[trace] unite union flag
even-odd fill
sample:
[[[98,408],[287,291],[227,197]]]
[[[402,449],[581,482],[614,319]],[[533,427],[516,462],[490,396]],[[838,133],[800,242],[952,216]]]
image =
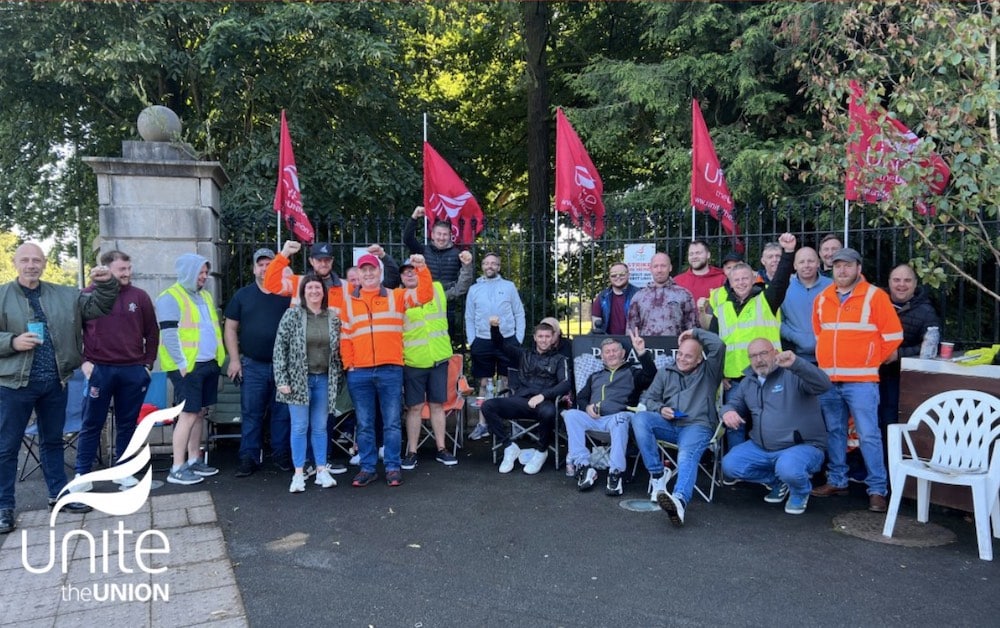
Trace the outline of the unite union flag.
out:
[[[477,201],[459,176],[426,140],[423,145],[423,157],[424,207],[429,216],[433,216],[435,221],[443,221],[451,225],[452,239],[456,244],[463,245],[471,244],[483,228],[484,215]]]
[[[557,211],[569,214],[573,223],[593,238],[599,238],[605,231],[605,207],[603,201],[603,182],[581,141],[560,108],[557,111],[555,206]]]
[[[691,205],[700,212],[708,214],[720,223],[724,231],[732,238],[734,250],[742,254],[745,248],[740,236],[740,231],[733,214],[734,204],[715,150],[697,100],[692,99],[692,163],[691,186]]]
[[[278,176],[273,208],[278,214],[284,217],[287,226],[300,241],[306,244],[311,244],[314,240],[314,230],[303,208],[296,165],[284,110],[282,110],[280,132],[278,170]]]

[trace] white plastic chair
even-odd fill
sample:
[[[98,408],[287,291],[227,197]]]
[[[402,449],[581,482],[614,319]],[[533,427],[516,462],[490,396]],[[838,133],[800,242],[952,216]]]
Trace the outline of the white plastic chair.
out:
[[[972,493],[980,559],[992,560],[992,541],[990,527],[994,537],[1000,538],[1000,453],[993,445],[1000,435],[1000,399],[979,391],[969,390],[955,390],[938,394],[923,402],[913,413],[906,424],[888,425],[888,466],[891,482],[892,494],[883,531],[884,536],[891,538],[907,476],[913,476],[917,483],[917,520],[924,524],[929,520],[930,482],[969,486]],[[930,459],[919,459],[910,434],[923,424],[933,433],[933,450]]]

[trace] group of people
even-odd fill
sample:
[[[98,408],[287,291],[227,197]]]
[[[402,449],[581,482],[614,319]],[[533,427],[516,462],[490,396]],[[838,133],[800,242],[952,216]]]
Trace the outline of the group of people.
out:
[[[375,243],[340,278],[333,270],[333,246],[322,241],[308,247],[309,272],[297,276],[290,267],[302,244],[288,240],[279,253],[259,248],[251,259],[254,281],[234,293],[221,318],[206,284],[211,268],[206,257],[184,254],[175,261],[177,281],[154,300],[131,283],[131,259],[121,250],[104,253],[84,292],[40,281],[47,260],[39,246],[25,243],[15,253],[16,280],[0,286],[0,410],[0,534],[14,530],[14,481],[21,436],[33,411],[37,416],[42,467],[52,505],[67,483],[62,464],[62,432],[66,403],[65,380],[79,366],[89,382],[75,472],[91,471],[111,402],[116,416],[116,454],[120,457],[131,438],[157,357],[183,407],[173,429],[173,462],[166,481],[189,486],[219,472],[201,459],[203,419],[216,400],[221,370],[240,387],[242,421],[237,477],[251,476],[263,462],[266,417],[273,463],[292,474],[289,492],[304,492],[307,478],[328,489],[347,468],[328,459],[328,415],[345,387],[355,410],[354,435],[359,469],[351,484],[362,488],[377,480],[380,457],[388,486],[402,484],[401,470],[415,468],[423,408],[428,406],[438,463],[458,464],[446,445],[443,406],[448,394],[448,365],[456,345],[468,344],[472,374],[485,398],[472,439],[493,435],[503,455],[499,470],[507,474],[519,461],[529,475],[542,469],[556,432],[560,400],[575,396],[575,407],[563,413],[569,440],[568,466],[582,491],[597,483],[586,445],[586,432],[597,430],[611,434],[607,494],[621,495],[627,441],[631,429],[650,477],[650,494],[678,525],[683,522],[702,454],[721,421],[727,429],[726,478],[767,484],[769,502],[787,501],[786,512],[804,512],[809,496],[841,495],[846,489],[846,415],[853,415],[867,467],[871,510],[885,510],[886,476],[878,423],[896,419],[879,401],[898,404],[898,357],[915,354],[925,327],[940,323],[910,267],[894,269],[888,295],[865,280],[856,250],[830,247],[828,279],[815,252],[787,233],[765,251],[757,274],[736,254],[727,255],[721,269],[711,265],[708,245],[694,240],[688,248],[689,270],[672,278],[670,256],[657,252],[650,265],[652,281],[642,289],[631,284],[625,263],[611,265],[608,286],[593,302],[594,331],[611,335],[601,345],[602,367],[575,390],[572,381],[572,354],[556,319],[545,319],[534,328],[531,346],[525,349],[525,313],[516,286],[500,274],[501,256],[488,252],[481,260],[482,275],[475,280],[471,253],[455,248],[448,223],[432,224],[427,244],[414,236],[426,215],[418,206],[403,234],[411,255],[401,265]],[[672,363],[658,371],[642,339],[676,335],[679,345]],[[522,450],[512,437],[507,420],[527,416],[540,422],[531,448]],[[677,442],[679,453],[673,490],[656,441]],[[828,484],[813,489],[808,478],[822,466],[826,452]],[[497,398],[485,391],[510,387],[512,395]],[[464,297],[464,330],[455,306]],[[87,505],[72,503],[69,509],[85,513]],[[517,369],[516,382],[506,380],[510,368]]]

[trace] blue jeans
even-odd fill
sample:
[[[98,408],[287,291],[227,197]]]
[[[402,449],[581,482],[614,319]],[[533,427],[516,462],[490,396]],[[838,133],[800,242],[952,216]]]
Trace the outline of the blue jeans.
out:
[[[64,447],[63,434],[67,397],[66,389],[57,379],[39,382],[33,381],[23,388],[15,389],[0,386],[0,509],[13,509],[15,505],[15,486],[18,458],[24,433],[33,409],[36,415],[41,465],[50,499],[56,497],[67,483],[64,465]]]
[[[266,409],[270,408],[270,435],[272,455],[274,459],[287,458],[289,454],[290,436],[289,410],[286,404],[276,401],[275,395],[276,391],[272,363],[254,360],[245,356],[241,360],[243,379],[240,390],[241,408],[241,441],[239,453],[240,459],[250,459],[258,463],[261,456],[263,421]]]
[[[367,472],[374,472],[378,459],[375,432],[376,405],[380,408],[383,422],[384,465],[387,471],[400,469],[402,392],[403,382],[403,366],[393,365],[381,365],[368,368],[355,368],[347,372],[347,384],[355,409],[357,424],[356,432],[361,470]]]
[[[75,468],[78,475],[91,472],[111,402],[115,403],[115,445],[116,459],[122,455],[135,431],[137,419],[151,378],[143,365],[121,365],[95,364],[86,387],[82,426],[79,437]]]
[[[848,465],[846,460],[848,416],[853,416],[860,443],[860,449],[866,465],[868,495],[887,495],[887,474],[878,419],[879,387],[877,382],[835,382],[832,388],[819,398],[828,433],[828,484],[842,488],[847,486]]]
[[[291,436],[290,440],[292,461],[296,468],[303,467],[306,461],[307,435],[318,465],[325,465],[327,452],[327,419],[329,403],[328,378],[327,374],[308,374],[309,405],[289,404],[288,409],[290,414]]]
[[[610,470],[624,471],[626,467],[626,448],[628,440],[629,423],[632,416],[632,412],[620,412],[595,419],[583,411],[576,409],[565,410],[563,416],[567,432],[569,450],[567,459],[578,468],[582,466],[590,466],[590,453],[587,448],[585,435],[586,431],[597,431],[610,433],[610,447],[609,462]]]
[[[637,413],[632,419],[631,424],[644,465],[652,477],[663,472],[662,458],[656,441],[661,440],[676,444],[678,448],[677,465],[677,477],[673,493],[683,499],[685,503],[690,501],[697,476],[698,464],[715,431],[704,424],[679,426],[673,421],[668,421],[657,413],[645,411]]]
[[[824,460],[824,451],[814,446],[805,444],[795,445],[786,449],[775,451],[767,451],[752,441],[747,441],[728,452],[722,459],[722,468],[724,477],[767,485],[773,488],[778,481],[788,485],[790,496],[800,498],[807,497],[812,489],[810,477],[820,469]]]
[[[744,424],[735,429],[727,427],[725,429],[726,450],[731,451],[737,446],[747,441],[747,425]],[[728,403],[731,397],[741,380],[732,380],[732,386],[728,389],[723,389],[723,404]]]

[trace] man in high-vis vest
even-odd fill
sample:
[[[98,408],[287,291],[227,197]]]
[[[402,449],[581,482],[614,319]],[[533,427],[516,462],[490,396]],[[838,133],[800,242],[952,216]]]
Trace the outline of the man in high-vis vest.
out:
[[[778,266],[769,284],[758,284],[753,269],[743,262],[730,268],[727,284],[711,293],[709,304],[711,318],[708,328],[719,336],[726,345],[726,351],[723,372],[724,401],[728,401],[729,391],[744,377],[744,371],[751,365],[747,350],[750,342],[758,338],[763,338],[772,341],[776,350],[781,351],[780,328],[780,309],[788,287],[793,265],[796,237],[789,233],[783,233],[778,240],[783,251]],[[730,450],[746,440],[745,425],[735,429],[727,428],[726,437],[727,445]]]
[[[208,259],[196,254],[183,254],[176,260],[175,265],[178,280],[159,295],[156,302],[157,319],[160,329],[159,361],[174,389],[175,403],[185,403],[173,429],[173,464],[167,478],[170,483],[185,485],[196,484],[217,473],[218,469],[209,466],[200,460],[202,422],[208,407],[216,403],[218,380],[225,357],[225,349],[217,310],[210,292],[204,289],[210,269]]]
[[[812,496],[823,497],[847,494],[847,427],[849,415],[853,417],[867,471],[866,481],[870,512],[887,512],[887,474],[878,419],[879,391],[879,366],[892,356],[903,340],[902,326],[888,294],[867,281],[862,274],[862,258],[856,250],[843,247],[832,256],[834,284],[825,289],[815,300],[813,312],[813,329],[817,338],[816,355],[818,365],[833,381],[833,389],[821,397],[820,402],[828,433],[828,458],[827,483],[812,490]]]
[[[411,256],[410,261],[418,279],[413,293],[404,288],[388,289],[381,285],[381,273],[378,258],[370,253],[360,257],[357,264],[361,277],[361,286],[352,290],[340,313],[343,325],[341,335],[341,355],[346,373],[348,389],[354,405],[357,422],[357,440],[361,469],[351,482],[354,487],[364,487],[377,479],[376,466],[378,459],[374,430],[376,404],[380,408],[383,421],[384,460],[387,485],[398,486],[403,482],[400,467],[401,433],[400,424],[403,381],[403,331],[406,308],[429,302],[434,295],[431,276],[421,255]]]
[[[447,301],[450,297],[449,291],[456,290],[467,291],[474,279],[471,253],[463,251],[458,255],[462,265],[457,281],[446,291],[439,281],[433,281],[434,297],[426,304],[409,307],[406,311],[403,330],[404,386],[404,398],[406,409],[407,452],[402,458],[401,469],[411,470],[417,467],[417,448],[420,436],[423,404],[427,403],[437,449],[436,460],[447,466],[454,466],[459,461],[446,448],[444,404],[448,395],[448,374],[449,362],[453,352],[448,330]],[[414,300],[418,280],[415,266],[408,259],[401,267],[402,286],[411,292]]]

